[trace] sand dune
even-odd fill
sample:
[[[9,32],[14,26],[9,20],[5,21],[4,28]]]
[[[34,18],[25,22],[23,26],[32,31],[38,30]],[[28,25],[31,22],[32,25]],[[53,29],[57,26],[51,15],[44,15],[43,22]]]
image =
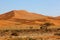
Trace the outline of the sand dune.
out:
[[[31,25],[38,25],[42,24],[46,22],[52,23],[58,26],[60,26],[60,19],[59,21],[60,17],[55,17],[47,16],[35,13],[30,12],[23,10],[15,10],[8,12],[0,15],[0,26],[9,26],[7,25],[11,26],[17,24],[19,24],[20,27],[20,24]]]

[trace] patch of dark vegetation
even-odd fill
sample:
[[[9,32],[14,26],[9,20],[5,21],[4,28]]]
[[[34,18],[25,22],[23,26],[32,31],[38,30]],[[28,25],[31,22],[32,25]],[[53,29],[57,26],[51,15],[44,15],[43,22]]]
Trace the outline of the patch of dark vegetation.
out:
[[[43,32],[47,32],[52,31],[47,28],[50,26],[54,24],[48,22],[43,24],[42,24],[40,28]]]
[[[10,35],[14,36],[18,36],[18,34],[17,33],[13,33]]]
[[[55,33],[54,35],[60,36],[60,33]]]

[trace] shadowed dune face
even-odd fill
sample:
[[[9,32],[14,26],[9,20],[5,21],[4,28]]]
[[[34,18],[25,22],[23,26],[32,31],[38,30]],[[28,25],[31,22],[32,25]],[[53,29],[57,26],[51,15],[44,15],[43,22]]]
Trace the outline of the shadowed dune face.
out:
[[[60,20],[59,19],[60,17],[56,17],[46,16],[39,14],[28,12],[24,10],[15,10],[8,12],[4,14],[0,15],[0,26],[1,24],[1,23],[5,25],[11,25],[9,24],[13,25],[12,24],[14,25],[16,23],[25,24],[30,25],[31,24],[32,25],[37,24],[35,25],[39,24],[39,25],[44,23],[47,22],[54,23],[52,24],[59,25],[60,27]],[[58,18],[58,19],[57,20],[57,18]]]
[[[6,20],[12,18],[14,16],[14,12],[12,11],[1,15],[0,16],[0,20]]]

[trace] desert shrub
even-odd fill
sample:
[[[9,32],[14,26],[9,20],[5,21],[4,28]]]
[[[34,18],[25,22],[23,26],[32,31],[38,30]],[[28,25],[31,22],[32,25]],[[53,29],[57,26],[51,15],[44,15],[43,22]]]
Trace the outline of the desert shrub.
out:
[[[55,33],[54,35],[60,36],[60,33]]]
[[[15,33],[11,33],[12,36],[18,36],[18,34],[14,32]]]
[[[48,26],[52,25],[52,24],[48,22],[43,24],[44,26]]]
[[[35,40],[37,39],[29,38],[29,40]]]
[[[42,24],[40,28],[42,31],[47,32],[48,31],[48,27],[54,24],[48,22],[43,24]]]
[[[30,28],[31,29],[33,29],[32,25]]]
[[[57,30],[60,30],[60,28],[57,28]]]

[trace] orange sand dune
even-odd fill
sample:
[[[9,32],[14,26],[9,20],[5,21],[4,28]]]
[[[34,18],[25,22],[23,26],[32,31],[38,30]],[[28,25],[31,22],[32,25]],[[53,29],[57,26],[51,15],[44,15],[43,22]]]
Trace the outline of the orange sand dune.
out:
[[[0,26],[9,26],[7,25],[11,26],[17,24],[21,25],[19,24],[31,25],[38,25],[42,24],[46,22],[49,22],[54,24],[58,26],[60,26],[60,19],[59,21],[60,17],[56,17],[46,16],[39,14],[34,13],[25,11],[26,10],[14,10],[9,12],[8,12],[0,15]]]

